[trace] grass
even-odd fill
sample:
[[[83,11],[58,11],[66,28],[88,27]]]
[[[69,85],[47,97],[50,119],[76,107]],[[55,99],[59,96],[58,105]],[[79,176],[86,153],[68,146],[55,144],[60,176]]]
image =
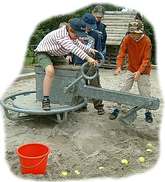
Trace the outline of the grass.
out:
[[[25,57],[25,61],[24,66],[31,66],[35,64],[36,62],[35,58],[33,57]]]

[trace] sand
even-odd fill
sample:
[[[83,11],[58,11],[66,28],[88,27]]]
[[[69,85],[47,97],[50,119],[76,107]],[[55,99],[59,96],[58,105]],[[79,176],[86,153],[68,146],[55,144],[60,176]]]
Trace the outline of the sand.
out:
[[[23,178],[46,180],[75,179],[86,179],[96,177],[108,177],[115,178],[124,177],[137,174],[138,173],[143,173],[147,170],[151,169],[157,162],[159,155],[159,129],[161,121],[162,100],[159,86],[158,84],[157,71],[153,70],[151,75],[152,91],[153,96],[160,98],[161,102],[160,110],[153,111],[154,122],[150,124],[144,121],[144,110],[138,111],[138,116],[134,123],[130,126],[126,126],[116,119],[117,120],[109,120],[108,116],[113,105],[111,102],[104,102],[106,114],[99,116],[91,103],[88,106],[88,111],[84,112],[75,112],[69,113],[68,120],[59,124],[54,121],[43,117],[17,120],[10,120],[4,117],[5,122],[6,144],[6,158],[12,172],[16,175]],[[23,143],[39,142],[47,144],[51,148],[52,152],[48,159],[47,174],[45,175],[21,175],[19,161],[15,151],[17,147]],[[113,76],[114,70],[105,69],[101,69],[100,72],[102,87],[115,90],[119,90],[121,84],[124,78],[124,72],[119,76]],[[24,80],[20,80],[12,84],[10,88],[6,91],[6,95],[7,95],[21,91],[35,90],[35,79],[33,78]],[[146,151],[148,142],[152,144],[151,151]],[[145,162],[141,163],[137,160],[141,156],[145,158]],[[122,164],[121,159],[128,159],[128,165]],[[136,85],[133,86],[132,93],[138,93]],[[61,175],[62,171],[67,171],[67,176]]]

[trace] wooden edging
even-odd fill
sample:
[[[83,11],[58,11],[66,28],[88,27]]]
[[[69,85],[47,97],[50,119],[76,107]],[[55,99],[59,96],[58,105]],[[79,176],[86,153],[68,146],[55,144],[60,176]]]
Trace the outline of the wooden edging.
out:
[[[20,74],[19,76],[16,80],[16,81],[20,81],[20,80],[34,78],[35,76],[35,72],[30,72],[32,73]]]

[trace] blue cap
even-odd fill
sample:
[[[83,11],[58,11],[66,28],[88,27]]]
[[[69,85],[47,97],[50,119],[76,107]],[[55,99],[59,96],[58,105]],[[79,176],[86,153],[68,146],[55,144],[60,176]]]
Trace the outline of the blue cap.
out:
[[[88,35],[85,33],[86,29],[86,25],[84,21],[78,18],[74,18],[70,20],[69,23],[72,29],[76,32],[77,36],[82,37],[84,37]]]
[[[86,23],[86,25],[88,28],[96,30],[97,28],[96,22],[96,18],[91,14],[90,13],[86,13],[82,16],[82,20]]]

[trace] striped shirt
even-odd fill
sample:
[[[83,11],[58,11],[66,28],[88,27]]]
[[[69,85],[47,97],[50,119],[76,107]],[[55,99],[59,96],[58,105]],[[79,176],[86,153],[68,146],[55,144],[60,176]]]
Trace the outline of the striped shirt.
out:
[[[46,52],[52,56],[62,56],[72,53],[84,60],[87,56],[87,52],[88,53],[92,50],[77,39],[75,40],[71,40],[67,31],[66,26],[64,26],[47,34],[39,44],[35,50],[37,52]]]

